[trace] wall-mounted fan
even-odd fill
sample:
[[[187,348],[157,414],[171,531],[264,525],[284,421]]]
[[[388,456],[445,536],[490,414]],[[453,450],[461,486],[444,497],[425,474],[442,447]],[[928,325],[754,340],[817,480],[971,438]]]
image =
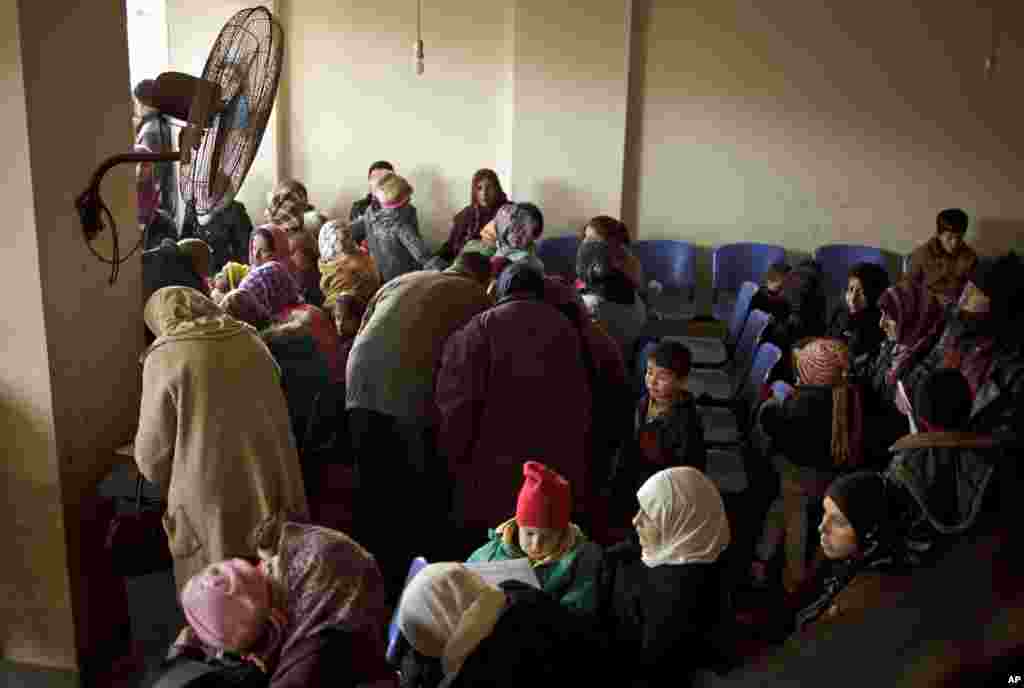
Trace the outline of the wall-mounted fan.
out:
[[[87,245],[97,258],[112,266],[110,282],[116,281],[119,266],[138,250],[144,238],[124,258],[120,257],[116,224],[98,192],[105,173],[118,164],[148,162],[181,162],[179,188],[186,209],[185,224],[204,225],[231,203],[242,184],[260,145],[278,88],[283,56],[283,30],[268,8],[262,6],[239,11],[223,27],[212,47],[200,78],[176,72],[162,73],[152,86],[137,96],[142,103],[183,124],[177,152],[122,154],[106,159],[96,171],[89,186],[76,201]],[[112,256],[108,258],[99,255],[90,244],[105,227],[108,222],[112,231]]]

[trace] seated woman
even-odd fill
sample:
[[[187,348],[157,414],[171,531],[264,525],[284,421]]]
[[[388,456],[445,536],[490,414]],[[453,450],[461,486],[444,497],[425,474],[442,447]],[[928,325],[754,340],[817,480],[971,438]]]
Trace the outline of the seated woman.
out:
[[[856,367],[859,361],[866,361],[876,357],[885,338],[885,334],[880,326],[881,314],[877,305],[878,299],[889,286],[889,276],[885,268],[874,263],[858,263],[849,270],[848,285],[844,295],[844,304],[836,308],[830,320],[826,336],[845,341],[850,349],[852,367]]]
[[[577,262],[582,271],[580,277],[585,285],[583,300],[592,318],[600,323],[619,344],[628,372],[634,369],[636,343],[642,333],[647,321],[647,312],[643,301],[637,297],[636,291],[628,277],[615,267],[609,243],[589,240],[580,245]]]
[[[432,262],[437,269],[443,269],[449,266],[461,252],[467,241],[480,239],[482,230],[494,217],[498,209],[509,201],[494,170],[483,168],[474,173],[471,183],[471,203],[454,216],[448,239],[442,246]]]
[[[839,622],[856,623],[865,610],[894,603],[911,585],[910,571],[914,558],[901,547],[890,518],[889,497],[884,479],[874,472],[858,472],[838,478],[829,486],[823,499],[825,514],[819,527],[821,548],[830,563],[828,573],[822,577],[822,583],[813,593],[812,601],[801,609],[796,616],[795,623],[797,632],[811,632],[815,629]]]
[[[641,686],[664,685],[665,677],[672,676],[672,685],[690,685],[698,667],[711,665],[722,649],[715,640],[727,608],[728,593],[721,557],[730,543],[730,529],[720,492],[704,474],[692,467],[675,467],[656,473],[637,492],[639,508],[633,522],[638,538],[608,549],[602,583],[603,615],[610,634],[611,646],[617,649],[615,666],[604,685]]]
[[[489,531],[489,542],[472,553],[467,561],[497,561],[527,557],[540,581],[542,589],[571,610],[593,614],[597,608],[597,581],[601,564],[602,550],[600,546],[588,540],[579,527],[570,522],[572,499],[569,483],[560,475],[539,462],[529,461],[523,464],[524,483],[519,494],[515,516]]]
[[[158,338],[144,353],[142,398],[135,444],[135,460],[144,477],[160,486],[169,506],[164,521],[178,589],[195,573],[213,562],[233,557],[255,555],[248,538],[258,523],[283,513],[306,516],[307,502],[285,401],[278,384],[276,363],[253,329],[229,316],[198,291],[182,287],[168,287],[155,292],[145,305],[145,322]]]
[[[510,581],[495,589],[460,563],[429,564],[413,578],[403,593],[398,610],[398,625],[400,632],[401,686],[422,688],[485,686],[517,688],[527,685],[548,686],[573,685],[581,679],[581,667],[602,676],[604,647],[586,619],[571,612],[546,593],[521,583]]]
[[[643,269],[639,260],[629,249],[631,238],[627,226],[619,220],[608,216],[598,216],[591,219],[578,234],[581,244],[588,241],[603,241],[608,243],[615,267],[624,273],[629,279],[634,288],[642,295],[646,292]],[[583,272],[579,263],[579,251],[577,257],[577,277],[581,276]],[[585,287],[581,282],[578,286]]]
[[[332,220],[321,229],[319,240],[320,261],[319,266],[321,277],[320,287],[324,295],[324,308],[329,312],[333,311],[338,294],[347,293],[356,297],[366,306],[381,284],[381,277],[375,261],[372,256],[361,248],[355,240],[351,224]]]
[[[420,233],[417,212],[411,201],[414,190],[406,179],[393,173],[383,175],[377,182],[374,193],[381,206],[379,210],[369,208],[361,218],[352,224],[353,235],[365,232],[370,254],[374,259],[381,273],[382,283],[386,283],[398,276],[413,271],[421,270],[430,258],[430,254]]]
[[[965,377],[956,369],[941,369],[934,372],[919,385],[915,395],[914,410],[921,432],[907,435],[893,446],[894,457],[883,475],[898,488],[896,492],[900,498],[899,520],[911,541],[927,546],[939,536],[963,532],[972,526],[978,515],[990,484],[995,475],[999,454],[994,437],[967,432],[972,404],[971,390]]]
[[[189,625],[182,631],[168,655],[170,660],[183,656],[203,661],[228,653],[261,670],[272,688],[295,688],[318,685],[398,685],[384,658],[383,629],[387,619],[381,575],[372,555],[345,534],[323,527],[285,522],[277,540],[260,544],[261,563],[256,567],[243,559],[233,559],[213,564],[191,578],[181,594],[181,603]]]
[[[531,203],[506,203],[497,210],[494,219],[482,230],[481,239],[496,246],[496,250],[492,262],[494,266],[493,272],[496,277],[508,263],[523,262],[543,275],[544,269],[542,261],[536,256],[536,243],[541,237],[544,227],[543,214],[537,206]]]
[[[771,398],[764,402],[758,412],[757,429],[780,476],[780,494],[772,504],[766,517],[752,572],[754,579],[759,582],[764,579],[768,561],[773,557],[780,539],[785,540],[785,564],[783,570],[783,587],[790,593],[796,593],[808,578],[806,534],[808,530],[807,511],[809,502],[820,497],[839,471],[859,467],[862,460],[862,420],[858,389],[848,382],[849,354],[847,345],[836,339],[815,338],[798,344],[794,351],[797,384],[791,394],[782,400]]]

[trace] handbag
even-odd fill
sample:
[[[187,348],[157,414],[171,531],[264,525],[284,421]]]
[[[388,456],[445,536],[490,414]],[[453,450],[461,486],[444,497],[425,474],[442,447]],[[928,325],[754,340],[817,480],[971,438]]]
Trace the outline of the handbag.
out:
[[[105,547],[111,558],[114,572],[121,577],[136,577],[171,568],[173,563],[162,521],[164,506],[161,500],[151,500],[148,504],[144,503],[143,492],[144,478],[140,475],[137,480],[134,512],[118,514],[111,520],[107,533]]]

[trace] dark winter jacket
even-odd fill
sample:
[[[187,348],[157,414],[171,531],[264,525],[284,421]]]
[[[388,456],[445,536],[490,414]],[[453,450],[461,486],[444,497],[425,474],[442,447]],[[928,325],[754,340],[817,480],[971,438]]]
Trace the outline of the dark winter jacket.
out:
[[[213,218],[210,223],[197,229],[198,237],[209,245],[212,253],[210,266],[211,276],[217,274],[227,262],[233,261],[244,264],[248,262],[248,249],[253,226],[244,205],[238,201],[234,201]]]
[[[491,632],[466,659],[450,686],[456,688],[487,686],[493,688],[523,688],[527,686],[570,686],[578,684],[584,675],[595,677],[605,676],[604,669],[611,664],[604,639],[593,630],[593,622],[568,610],[546,593],[516,582],[505,582],[501,586],[509,601]]]
[[[364,225],[370,254],[375,260],[382,277],[383,284],[400,275],[421,269],[432,258],[420,234],[416,209],[411,203],[399,208],[374,210],[370,209],[353,226],[354,234],[356,225]]]
[[[652,475],[661,470],[676,466],[691,466],[706,472],[707,459],[702,420],[693,396],[687,393],[684,397],[675,403],[666,415],[648,419],[649,395],[644,395],[634,409],[634,435],[624,450],[618,465],[617,482],[624,480],[629,484],[623,488],[631,495]]]
[[[882,312],[873,308],[863,310],[851,317],[848,308],[844,305],[836,308],[832,315],[826,332],[826,336],[842,340],[847,343],[849,349],[851,368],[856,368],[859,361],[866,361],[877,356],[881,346],[886,337],[879,324]]]
[[[304,335],[289,335],[266,339],[267,346],[281,369],[281,382],[287,403],[294,436],[299,444],[303,442],[308,426],[314,398],[329,386],[329,371],[326,359],[319,350],[312,336]]]
[[[787,460],[798,466],[812,467],[821,470],[834,470],[831,449],[832,435],[833,391],[831,386],[798,385],[794,392],[781,401],[772,398],[762,404],[758,417],[761,429],[772,441],[774,449],[785,456]]]
[[[717,664],[723,654],[721,629],[727,625],[728,596],[722,562],[656,566],[648,567],[641,560],[639,543],[634,539],[615,546],[607,552],[602,584],[604,598],[602,621],[616,654],[612,673],[600,684],[612,686],[690,686],[696,669]]]
[[[454,480],[454,511],[463,527],[477,527],[482,532],[504,521],[521,483],[522,462],[528,458],[545,463],[570,481],[575,504],[585,511],[589,480],[586,447],[591,418],[591,394],[576,327],[555,307],[539,301],[518,299],[505,302],[476,316],[447,339],[436,386],[436,402],[443,417],[438,440]]]

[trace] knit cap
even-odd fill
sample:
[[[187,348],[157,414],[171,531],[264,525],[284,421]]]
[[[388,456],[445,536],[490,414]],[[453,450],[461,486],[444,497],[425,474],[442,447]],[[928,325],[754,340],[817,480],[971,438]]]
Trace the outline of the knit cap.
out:
[[[860,471],[843,476],[835,480],[826,491],[826,496],[832,500],[849,521],[856,533],[859,541],[863,543],[867,538],[875,536],[879,530],[885,528],[889,517],[884,479],[876,472]]]
[[[800,377],[800,383],[808,385],[824,385],[831,386],[841,384],[849,367],[849,354],[847,345],[840,340],[828,338],[817,338],[800,347],[795,350],[796,367]]]
[[[958,368],[944,368],[933,372],[916,388],[914,402],[914,411],[923,422],[936,430],[956,430],[966,426],[970,417],[973,401],[969,383]]]
[[[181,603],[188,622],[202,642],[214,648],[233,651],[243,651],[253,646],[260,637],[271,615],[271,603],[269,581],[259,569],[242,559],[237,558],[211,565],[191,578],[186,584],[181,595]]]
[[[526,461],[523,466],[524,482],[518,496],[516,515],[517,524],[522,527],[548,528],[558,530],[563,530],[568,527],[571,509],[571,496],[569,482],[559,474],[541,463],[533,461]]]

